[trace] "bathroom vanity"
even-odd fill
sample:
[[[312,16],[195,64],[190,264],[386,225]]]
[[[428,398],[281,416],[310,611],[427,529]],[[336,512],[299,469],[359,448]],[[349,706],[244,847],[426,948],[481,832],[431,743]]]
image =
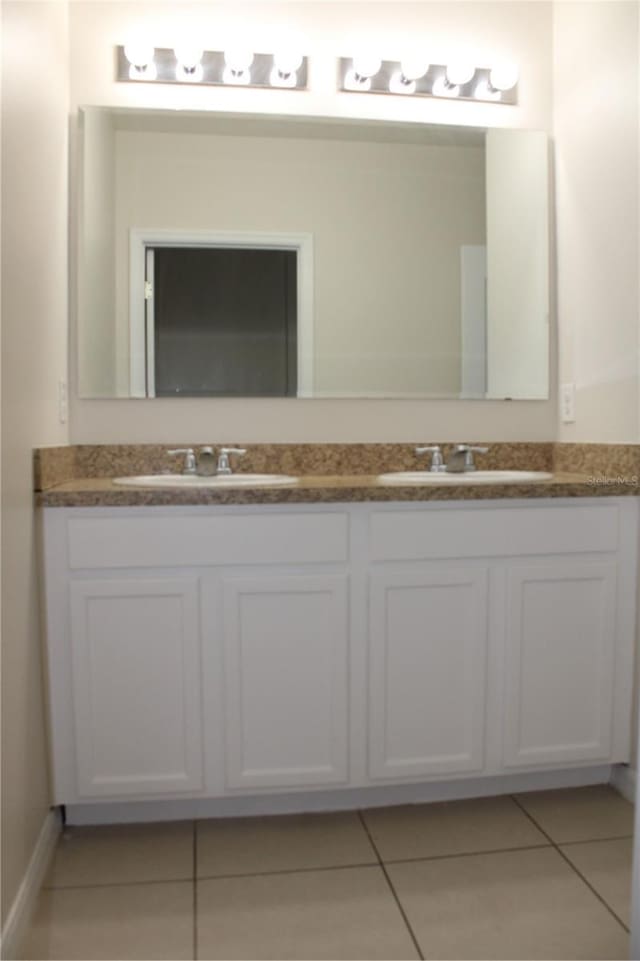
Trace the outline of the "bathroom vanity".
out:
[[[348,806],[384,800],[486,793],[606,778],[609,765],[629,761],[636,587],[637,501],[635,497],[565,497],[534,498],[426,500],[349,501],[311,502],[149,506],[43,507],[42,522],[54,803],[67,805],[72,820],[104,819],[124,802],[166,802],[139,808],[160,816],[278,810],[285,795],[287,809]]]

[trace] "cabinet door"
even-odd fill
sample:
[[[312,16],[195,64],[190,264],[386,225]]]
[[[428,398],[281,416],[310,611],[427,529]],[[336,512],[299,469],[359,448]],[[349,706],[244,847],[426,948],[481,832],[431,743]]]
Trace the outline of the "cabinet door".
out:
[[[449,566],[445,570],[378,572],[370,578],[370,665],[369,710],[370,727],[369,772],[372,779],[406,778],[481,770],[483,766],[486,688],[488,580],[485,568]]]
[[[517,566],[510,570],[506,644],[504,766],[529,766],[607,758],[611,752],[615,639],[615,599],[616,569],[614,564],[557,562],[532,566]]]
[[[70,584],[73,699],[78,795],[82,797],[172,794],[202,789],[203,783],[198,587],[196,579],[148,579],[129,577],[125,580],[79,580]]]
[[[347,779],[348,714],[347,705],[348,656],[347,625],[347,578],[341,575],[235,577],[224,582],[224,628],[226,744],[226,781],[230,789],[341,783]]]

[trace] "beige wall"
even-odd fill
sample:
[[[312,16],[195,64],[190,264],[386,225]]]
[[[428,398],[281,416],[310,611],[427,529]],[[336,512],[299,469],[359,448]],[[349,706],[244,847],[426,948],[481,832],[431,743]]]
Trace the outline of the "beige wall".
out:
[[[511,109],[496,105],[336,94],[335,87],[335,58],[356,49],[363,37],[363,3],[202,3],[71,3],[71,109],[83,104],[170,107],[212,110],[351,117],[551,129],[551,5],[545,2],[426,2],[422,3],[378,2],[366,6],[366,39],[384,56],[396,59],[409,44],[421,43],[446,59],[450,51],[468,48],[486,62],[501,56],[515,59],[521,65],[520,106]],[[73,400],[71,435],[75,442],[175,441],[187,435],[214,442],[229,438],[248,443],[260,441],[409,441],[419,439],[551,439],[556,431],[555,386],[550,401],[529,402],[305,400]],[[305,50],[314,59],[309,92],[214,89],[116,84],[113,78],[113,46],[125,42],[130,30],[146,25],[157,46],[170,46],[178,30],[193,27],[209,49],[221,49],[236,29],[242,28],[256,49],[270,49],[283,25],[299,30]]]
[[[639,6],[638,2],[562,2],[554,4],[554,112],[557,242],[557,304],[559,331],[559,381],[576,384],[576,422],[558,426],[560,441],[640,443],[640,296],[639,292],[640,236],[639,130],[640,106],[640,39]],[[636,656],[636,706],[640,679],[640,656]],[[637,754],[636,722],[633,755]],[[640,633],[636,647],[640,653]]]
[[[638,376],[639,318],[638,257],[639,235],[638,202],[638,130],[640,111],[638,88],[638,3],[637,2],[559,2],[554,7],[554,116],[556,187],[558,321],[560,332],[560,382],[576,383],[576,423],[559,426],[559,438],[564,441],[611,442],[638,442],[640,438]]]
[[[2,7],[2,613],[2,913],[3,925],[32,853],[48,807],[49,794],[43,709],[31,463],[33,446],[67,442],[67,430],[57,419],[57,382],[66,377],[67,197],[67,3],[3,2]]]

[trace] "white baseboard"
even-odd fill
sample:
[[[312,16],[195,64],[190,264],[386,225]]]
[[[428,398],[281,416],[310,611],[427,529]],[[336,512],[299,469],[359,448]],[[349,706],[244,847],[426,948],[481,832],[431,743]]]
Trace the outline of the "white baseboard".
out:
[[[13,960],[21,957],[21,948],[34,912],[38,896],[57,843],[61,828],[61,820],[58,810],[50,810],[45,819],[24,877],[9,912],[2,932],[1,943],[1,959]]]
[[[476,777],[426,783],[380,786],[327,791],[323,790],[281,794],[258,794],[221,798],[144,801],[136,802],[98,802],[66,805],[66,816],[68,825],[82,825],[246,816],[344,810],[381,806],[431,802],[608,783],[611,777],[611,765],[484,777]]]
[[[635,803],[637,787],[637,771],[628,765],[624,764],[612,766],[610,783],[622,796],[632,803]]]

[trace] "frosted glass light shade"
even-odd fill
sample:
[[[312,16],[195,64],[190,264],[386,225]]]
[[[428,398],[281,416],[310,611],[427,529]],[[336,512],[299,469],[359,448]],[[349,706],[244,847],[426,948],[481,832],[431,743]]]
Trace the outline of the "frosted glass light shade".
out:
[[[254,59],[254,53],[244,48],[232,48],[224,53],[225,62],[230,69],[236,73],[242,73],[250,67]]]
[[[401,72],[403,77],[408,81],[414,81],[423,77],[427,72],[429,68],[429,63],[422,58],[414,57],[409,57],[401,61]]]
[[[193,70],[201,63],[204,51],[203,48],[187,44],[175,46],[174,51],[178,64],[188,71]]]
[[[353,58],[353,69],[355,74],[359,77],[366,78],[370,78],[377,74],[381,67],[381,59],[371,55],[364,55]]]
[[[475,68],[473,65],[463,61],[453,62],[446,67],[446,78],[449,83],[453,85],[464,85],[472,79],[475,73]]]
[[[304,57],[298,52],[291,50],[282,50],[274,54],[274,64],[278,72],[284,76],[287,76],[297,71],[301,65]]]
[[[489,82],[495,90],[504,91],[512,89],[517,84],[519,77],[519,71],[517,65],[512,63],[505,63],[494,66],[491,70],[489,77]]]
[[[124,53],[126,58],[131,65],[139,69],[143,69],[152,62],[154,55],[154,47],[145,41],[137,40],[129,43],[124,46]]]

